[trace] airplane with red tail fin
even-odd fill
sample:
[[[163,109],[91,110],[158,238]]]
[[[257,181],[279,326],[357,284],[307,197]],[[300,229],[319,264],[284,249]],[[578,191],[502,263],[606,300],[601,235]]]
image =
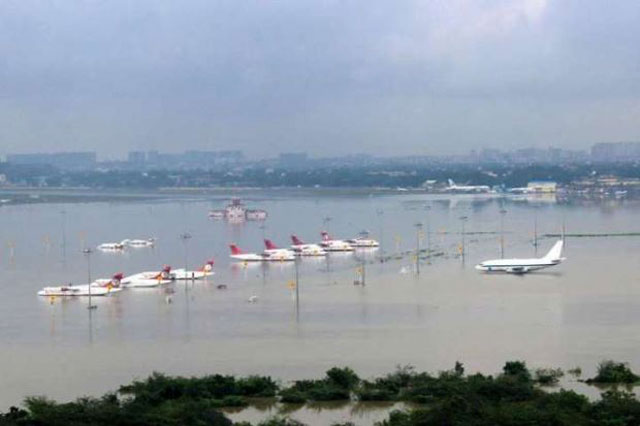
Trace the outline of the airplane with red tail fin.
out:
[[[294,234],[291,237],[292,243],[291,248],[297,255],[304,256],[326,256],[327,252],[318,244],[309,244],[305,243]]]
[[[353,246],[346,241],[333,239],[326,231],[322,231],[321,234],[322,238],[322,242],[320,244],[325,251],[332,252],[351,252],[355,250]]]
[[[172,281],[171,272],[171,267],[165,265],[161,271],[152,271],[142,272],[123,278],[121,282],[124,287],[155,287],[160,285],[169,283]]]
[[[203,266],[196,270],[186,270],[183,268],[174,270],[171,275],[174,280],[198,280],[207,278],[209,276],[214,275],[213,268],[214,263],[214,259],[209,259]]]

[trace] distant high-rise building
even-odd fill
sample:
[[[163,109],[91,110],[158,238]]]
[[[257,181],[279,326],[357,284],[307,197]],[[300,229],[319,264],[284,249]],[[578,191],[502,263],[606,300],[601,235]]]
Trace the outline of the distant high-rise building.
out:
[[[50,165],[62,169],[90,169],[96,167],[97,156],[95,152],[61,152],[59,153],[18,154],[11,154],[7,155],[7,162],[15,164],[26,165]]]
[[[284,167],[303,167],[308,160],[308,156],[307,153],[303,152],[297,153],[283,153],[279,154],[278,161],[279,166]]]
[[[640,160],[640,142],[614,142],[610,143],[598,143],[592,146],[591,153],[592,160],[598,162],[610,162],[635,161]]]
[[[129,163],[140,164],[144,164],[146,161],[146,157],[147,159],[146,153],[142,151],[130,151],[128,154],[128,161]]]

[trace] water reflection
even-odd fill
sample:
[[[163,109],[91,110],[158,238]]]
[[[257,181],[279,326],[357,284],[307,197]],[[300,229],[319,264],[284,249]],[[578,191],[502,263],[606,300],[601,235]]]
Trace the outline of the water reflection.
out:
[[[347,238],[364,229],[384,228],[384,248],[300,259],[297,287],[288,286],[295,278],[295,263],[236,263],[229,261],[227,244],[232,240],[245,247],[261,247],[263,231],[258,223],[235,225],[208,220],[209,201],[183,203],[135,203],[44,205],[4,207],[0,222],[6,244],[0,262],[0,284],[4,293],[0,303],[1,372],[5,386],[0,391],[0,403],[13,404],[27,394],[44,393],[62,399],[112,390],[136,377],[143,377],[154,370],[186,375],[212,373],[267,374],[284,379],[319,376],[329,367],[348,364],[364,377],[386,372],[398,364],[413,364],[422,370],[436,371],[450,367],[459,358],[472,370],[495,373],[506,359],[526,359],[532,366],[583,367],[587,376],[603,356],[630,362],[639,369],[640,293],[636,285],[640,237],[570,238],[567,247],[568,261],[556,269],[523,276],[478,274],[472,267],[481,260],[501,256],[527,256],[535,251],[535,233],[542,252],[552,243],[544,234],[559,233],[564,220],[572,231],[606,233],[637,231],[637,202],[629,199],[612,208],[565,203],[550,204],[491,199],[472,200],[413,195],[376,197],[288,197],[279,193],[277,199],[260,194],[255,203],[269,212],[269,233],[282,239],[295,232],[313,242],[328,214],[334,219],[325,223],[337,237]],[[164,263],[185,264],[185,249],[177,237],[182,230],[197,230],[187,249],[190,260],[216,257],[215,277],[196,283],[177,283],[161,288],[129,289],[112,296],[92,300],[99,308],[88,318],[85,299],[41,299],[34,294],[46,284],[86,281],[86,260],[82,256],[78,232],[87,229],[86,244],[91,247],[119,236],[157,235],[159,240],[153,250],[130,250],[121,255],[97,253],[92,257],[92,275],[98,277],[155,269]],[[428,223],[431,229],[420,241],[420,249],[431,248],[420,256],[421,276],[414,275],[416,222]],[[91,369],[93,376],[56,372],[47,367],[53,357],[80,369]],[[338,420],[350,418],[353,406],[332,409]],[[365,267],[365,285],[354,285],[357,268]],[[504,246],[499,243],[501,208],[508,209],[503,225]],[[42,235],[49,235],[53,254],[47,257]],[[66,244],[65,264],[54,253]],[[311,418],[318,407],[298,410]],[[6,241],[16,241],[12,257]],[[463,234],[460,216],[467,216]]]

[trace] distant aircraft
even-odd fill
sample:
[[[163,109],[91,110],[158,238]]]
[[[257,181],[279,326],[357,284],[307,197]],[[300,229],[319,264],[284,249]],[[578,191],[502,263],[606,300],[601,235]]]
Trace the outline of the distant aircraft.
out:
[[[325,256],[327,253],[320,245],[316,244],[308,244],[303,241],[295,235],[291,235],[292,244],[291,249],[297,254],[301,256]]]
[[[266,248],[263,253],[263,255],[271,259],[276,258],[274,259],[281,260],[291,260],[295,255],[294,251],[286,248],[278,248],[270,239],[265,239],[264,242]]]
[[[446,189],[447,191],[455,193],[487,193],[491,191],[490,187],[486,185],[457,185],[453,180],[449,179],[448,180],[449,185]]]
[[[268,249],[259,254],[255,253],[246,253],[234,244],[230,244],[231,253],[230,257],[235,260],[247,262],[258,262],[281,261],[292,261],[296,259],[293,252],[287,249]]]
[[[265,257],[259,254],[253,253],[246,253],[242,251],[239,247],[234,244],[230,245],[231,254],[230,256],[232,259],[246,262],[253,261],[266,261]]]
[[[346,241],[333,239],[326,231],[321,231],[322,240],[320,244],[325,251],[330,252],[351,252],[355,250],[353,246]]]
[[[516,274],[524,274],[536,270],[546,268],[557,265],[567,259],[562,257],[563,244],[563,240],[558,240],[547,254],[541,258],[515,259],[498,259],[485,261],[475,266],[475,269],[486,272],[502,272]]]

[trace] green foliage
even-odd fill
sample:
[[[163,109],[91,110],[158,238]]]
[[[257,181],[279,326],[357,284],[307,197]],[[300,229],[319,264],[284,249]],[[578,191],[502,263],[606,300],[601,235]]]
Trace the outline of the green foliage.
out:
[[[554,385],[558,383],[560,378],[564,376],[564,372],[559,368],[554,369],[552,368],[541,368],[535,370],[535,381],[540,384],[545,386]]]
[[[347,390],[351,390],[359,383],[360,379],[355,372],[351,369],[347,367],[342,368],[334,367],[326,372],[327,380],[339,388]]]
[[[515,377],[523,381],[531,381],[531,375],[524,361],[510,361],[506,362],[503,368],[503,375],[508,376]]]
[[[581,367],[575,367],[566,371],[571,375],[575,377],[577,377],[581,376],[582,372],[582,371]]]
[[[252,376],[244,378],[216,375],[194,378],[172,377],[156,373],[145,379],[122,387],[119,394],[109,393],[100,398],[80,398],[73,402],[57,403],[43,397],[30,397],[25,400],[23,409],[12,407],[8,412],[0,414],[0,425],[67,426],[111,425],[126,426],[231,426],[232,422],[217,410],[221,407],[244,407],[250,397],[278,394],[282,402],[299,403],[309,401],[350,400],[352,392],[361,400],[402,401],[422,404],[408,411],[394,411],[377,426],[496,426],[535,426],[539,425],[566,426],[640,426],[640,403],[633,394],[615,389],[604,393],[600,401],[590,402],[587,398],[572,391],[544,392],[536,384],[552,382],[562,376],[559,369],[536,369],[534,381],[523,361],[506,362],[502,374],[495,377],[479,374],[465,375],[462,364],[457,363],[452,370],[440,372],[437,376],[415,372],[412,367],[398,367],[394,373],[363,381],[350,368],[332,368],[320,380],[300,380],[280,391],[277,384],[268,377]],[[599,373],[602,377],[626,380],[633,375],[625,364],[608,361],[600,364]],[[261,422],[257,426],[304,426],[299,421],[284,417],[274,417]],[[333,426],[353,426],[349,422]],[[247,422],[236,426],[251,426]]]
[[[316,401],[330,401],[349,400],[351,397],[351,391],[360,383],[360,379],[354,371],[348,367],[342,368],[334,367],[327,371],[324,379],[318,380],[301,380],[297,381],[290,387],[280,391],[281,402],[290,403],[302,403],[309,400]]]
[[[269,377],[253,376],[237,379],[232,376],[212,375],[196,378],[171,377],[155,372],[143,381],[135,381],[129,385],[123,386],[118,390],[121,394],[131,396],[136,400],[154,405],[164,401],[186,397],[190,398],[222,400],[226,397],[232,396],[241,397],[274,397],[279,386]]]
[[[640,424],[640,401],[638,401],[633,393],[613,389],[602,394],[601,400],[594,404],[590,412],[592,418],[595,424],[607,426],[635,426]]]
[[[280,401],[284,403],[299,404],[306,403],[308,399],[307,393],[299,390],[294,387],[284,389],[280,391]]]
[[[586,380],[587,383],[618,384],[631,384],[639,381],[640,377],[634,374],[626,363],[611,361],[613,360],[604,360],[598,366],[597,375],[593,378]]]
[[[276,394],[279,386],[273,381],[271,377],[259,376],[254,375],[244,378],[237,379],[237,390],[240,395],[255,397],[274,397]]]

